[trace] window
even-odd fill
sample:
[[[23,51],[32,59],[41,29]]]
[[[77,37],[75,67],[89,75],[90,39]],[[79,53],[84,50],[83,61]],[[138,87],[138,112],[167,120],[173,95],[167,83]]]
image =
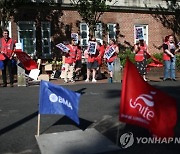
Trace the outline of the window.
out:
[[[96,25],[95,36],[96,39],[98,43],[99,41],[102,45],[103,42],[102,37],[102,24],[101,23],[97,23]]]
[[[145,43],[148,44],[148,25],[135,25],[134,28],[134,43],[135,43],[140,39],[144,39]]]
[[[35,28],[35,23],[30,21],[28,22],[19,22],[18,25],[18,42],[22,43],[23,45],[23,51],[24,51],[32,56],[34,56],[36,52],[36,43]]]
[[[49,57],[51,54],[51,40],[50,38],[51,34],[51,30],[50,23],[48,22],[41,22],[41,29],[42,43],[42,56],[45,57]]]
[[[116,39],[116,24],[110,23],[106,26],[108,26],[108,42],[109,44],[109,40],[112,39]]]
[[[89,35],[89,28],[87,24],[85,23],[80,23],[80,45],[83,46],[87,46],[88,45]]]

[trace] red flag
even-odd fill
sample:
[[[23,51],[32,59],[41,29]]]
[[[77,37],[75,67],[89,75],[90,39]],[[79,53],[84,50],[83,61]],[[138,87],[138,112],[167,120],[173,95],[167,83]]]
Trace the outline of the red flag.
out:
[[[149,129],[151,133],[159,137],[169,137],[174,136],[174,128],[176,124],[177,118],[177,112],[176,103],[175,99],[163,92],[153,87],[143,80],[143,79],[136,68],[133,63],[131,63],[127,58],[126,67],[125,65],[123,80],[122,85],[122,89],[120,105],[120,109],[119,120],[128,123],[138,125],[145,128]]]
[[[151,61],[150,65],[149,63],[147,67],[163,67],[163,63],[161,62],[153,56],[151,56],[151,57],[153,61],[152,63]]]
[[[32,59],[31,58],[27,53],[23,52],[16,52],[14,53],[18,56],[17,57],[21,63],[22,63],[25,68],[25,69],[29,71],[33,69],[37,69],[37,63]]]
[[[5,56],[2,54],[0,54],[0,60],[5,60]]]

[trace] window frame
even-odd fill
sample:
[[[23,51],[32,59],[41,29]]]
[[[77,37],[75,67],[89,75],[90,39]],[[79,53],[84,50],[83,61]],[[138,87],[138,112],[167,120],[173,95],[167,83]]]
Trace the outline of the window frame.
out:
[[[136,38],[136,28],[138,27],[142,27],[143,29],[143,37],[146,44],[148,45],[148,24],[135,24],[134,27],[134,44],[139,40],[137,39]],[[144,28],[145,27],[147,28]]]

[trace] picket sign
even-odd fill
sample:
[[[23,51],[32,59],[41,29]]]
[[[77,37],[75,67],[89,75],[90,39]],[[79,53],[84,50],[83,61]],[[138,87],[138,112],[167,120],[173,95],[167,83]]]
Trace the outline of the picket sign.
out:
[[[71,38],[73,38],[74,39],[76,44],[78,44],[78,33],[71,33]]]
[[[91,56],[91,54],[96,54],[97,42],[95,42],[89,41],[88,48],[88,52]]]
[[[105,58],[110,59],[113,54],[115,53],[115,49],[112,47],[109,48],[109,49],[105,51]]]
[[[70,49],[65,45],[62,43],[60,43],[55,46],[57,47],[63,51],[63,52],[68,53]]]

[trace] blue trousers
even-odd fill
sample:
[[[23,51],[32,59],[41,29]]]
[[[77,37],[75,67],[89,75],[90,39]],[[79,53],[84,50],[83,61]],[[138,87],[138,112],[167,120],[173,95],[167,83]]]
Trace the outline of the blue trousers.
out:
[[[171,79],[175,79],[176,76],[174,75],[176,74],[175,69],[176,65],[175,67],[176,63],[176,57],[172,58],[170,59],[172,60],[165,60],[164,63],[164,79],[171,78]]]

